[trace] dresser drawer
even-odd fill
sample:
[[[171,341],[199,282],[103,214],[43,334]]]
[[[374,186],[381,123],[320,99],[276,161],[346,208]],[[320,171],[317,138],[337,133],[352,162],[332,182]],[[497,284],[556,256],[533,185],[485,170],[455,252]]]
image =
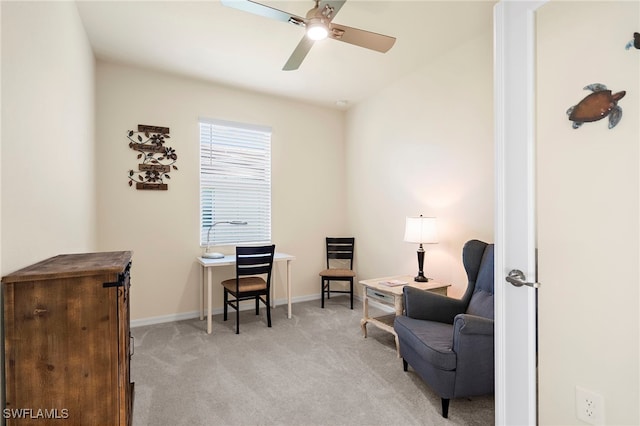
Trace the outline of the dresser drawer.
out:
[[[389,304],[394,305],[394,296],[392,295],[383,293],[373,288],[367,287],[366,290],[367,297]]]

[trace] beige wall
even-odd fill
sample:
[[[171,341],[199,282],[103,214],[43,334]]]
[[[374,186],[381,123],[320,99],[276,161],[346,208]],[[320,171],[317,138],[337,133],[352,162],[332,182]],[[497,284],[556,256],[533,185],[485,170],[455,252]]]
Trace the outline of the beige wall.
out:
[[[298,256],[294,264],[295,296],[299,300],[318,296],[317,270],[323,265],[325,235],[357,235],[360,279],[388,273],[416,272],[415,245],[401,242],[405,214],[435,214],[441,218],[442,242],[427,254],[427,270],[438,279],[463,285],[465,277],[460,264],[460,248],[467,238],[491,239],[492,204],[491,103],[491,50],[489,33],[450,53],[433,64],[407,77],[351,111],[348,124],[342,112],[115,64],[100,63],[96,69],[95,156],[93,150],[93,62],[73,5],[65,3],[45,4],[14,3],[14,32],[29,27],[18,19],[50,18],[38,31],[47,42],[33,37],[32,56],[19,49],[4,79],[13,71],[23,84],[6,97],[25,109],[12,109],[16,125],[3,130],[3,176],[27,176],[3,185],[3,266],[12,270],[57,253],[74,251],[133,249],[135,261],[133,319],[190,315],[198,308],[198,269],[193,259],[198,255],[197,117],[206,117],[269,125],[274,129],[273,162],[273,238],[279,249]],[[127,186],[126,172],[136,165],[134,153],[126,147],[125,132],[141,123],[171,127],[172,143],[180,157],[167,192],[137,191]],[[49,227],[38,227],[42,244],[28,245],[24,241],[36,212],[47,210]],[[88,56],[90,67],[75,65],[58,68],[48,54],[63,58]],[[380,173],[369,164],[386,165],[387,158],[403,166]],[[41,144],[38,128],[54,129],[45,135],[57,144]],[[20,140],[37,140],[33,144],[7,145],[19,133]],[[400,127],[402,139],[381,138]],[[276,298],[284,298],[283,281],[278,280]],[[25,185],[38,194],[32,199],[24,197]],[[54,35],[43,35],[56,26],[66,27]],[[6,200],[22,199],[25,210]],[[378,196],[388,208],[379,209],[374,201]],[[214,307],[221,307],[221,296],[215,292]],[[56,162],[60,154],[75,161]],[[30,125],[36,115],[43,127]],[[391,229],[388,213],[398,219]],[[424,136],[423,122],[433,123]],[[13,27],[3,24],[3,36]],[[375,152],[370,144],[385,144]],[[458,115],[467,115],[462,127]],[[467,191],[468,183],[480,191]],[[463,213],[472,205],[473,215]],[[345,129],[349,129],[349,143],[345,139]],[[450,66],[460,71],[452,75]]]
[[[199,140],[198,118],[203,117],[272,126],[272,238],[277,250],[295,255],[297,259],[293,262],[294,295],[298,300],[319,295],[318,271],[322,268],[325,235],[346,233],[344,174],[344,116],[342,112],[155,72],[107,63],[97,62],[97,143],[98,242],[101,250],[134,250],[134,266],[132,276],[132,318],[170,317],[195,312],[198,308],[198,269],[195,259],[202,251],[199,245]],[[137,166],[136,153],[127,147],[126,131],[137,128],[138,123],[170,127],[170,144],[178,154],[178,171],[172,172],[168,191],[139,191],[128,186],[127,171]],[[218,281],[232,276],[233,268],[216,269],[213,296],[214,308],[222,308],[222,291]],[[277,272],[276,299],[284,299],[284,264]],[[233,254],[232,247],[221,250]]]
[[[403,242],[405,217],[421,214],[438,218],[440,244],[426,246],[425,275],[453,285],[449,295],[458,296],[466,289],[467,280],[461,261],[461,249],[466,241],[474,238],[493,243],[493,222],[494,184],[493,159],[492,36],[488,30],[396,82],[368,100],[349,109],[347,124],[347,169],[349,185],[349,227],[356,237],[357,266],[360,279],[399,274],[417,274],[417,245]]]
[[[35,262],[60,253],[96,250],[96,213],[94,149],[94,59],[74,2],[2,2],[2,185],[1,189],[2,207],[2,273],[6,274]]]
[[[92,251],[96,249],[95,227],[94,122],[94,59],[75,5],[71,3],[0,2],[1,54],[0,203],[0,276],[60,253]],[[0,399],[3,399],[4,385],[0,389]]]
[[[537,15],[538,31],[538,107],[537,170],[539,278],[543,285],[539,291],[539,412],[541,425],[581,425],[575,414],[575,385],[585,388],[604,396],[604,425],[640,425],[640,388],[639,215],[640,50],[624,50],[624,45],[640,27],[640,2],[553,2],[541,8]],[[606,120],[585,124],[577,130],[572,129],[564,111],[588,94],[582,87],[595,82],[605,84],[614,91],[626,90],[627,94],[619,103],[625,112],[618,126],[609,131]]]
[[[188,314],[197,309],[198,201],[197,118],[201,116],[273,126],[273,238],[279,249],[298,256],[294,264],[295,296],[301,299],[318,295],[317,273],[324,255],[322,240],[328,234],[355,234],[359,278],[416,272],[415,245],[402,242],[405,215],[436,215],[441,221],[441,244],[427,248],[427,275],[454,284],[453,295],[461,293],[465,280],[459,252],[467,238],[493,239],[493,178],[491,33],[483,34],[401,80],[351,110],[345,118],[341,112],[114,64],[98,64],[94,98],[94,61],[73,3],[2,2],[2,104],[0,200],[1,269],[4,274],[57,253],[77,251],[134,249],[133,319]],[[640,26],[637,2],[608,5],[553,2],[541,11],[540,100],[540,159],[539,201],[544,210],[539,217],[540,273],[546,289],[540,292],[540,424],[581,424],[575,418],[573,397],[575,384],[591,389],[605,396],[607,424],[640,424],[638,412],[638,259],[638,180],[639,52],[621,47]],[[168,126],[179,158],[168,192],[137,191],[127,186],[126,171],[136,166],[135,155],[126,145],[125,132],[140,123]],[[627,89],[621,125],[610,131],[602,121],[571,130],[563,111],[582,97],[581,86],[597,80],[616,90]],[[215,307],[222,305],[220,292],[214,293]],[[280,281],[277,298],[284,298]]]

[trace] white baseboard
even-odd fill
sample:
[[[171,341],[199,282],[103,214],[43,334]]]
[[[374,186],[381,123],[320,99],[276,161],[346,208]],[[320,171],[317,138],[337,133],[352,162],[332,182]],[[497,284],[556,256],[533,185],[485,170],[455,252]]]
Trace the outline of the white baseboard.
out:
[[[130,327],[132,328],[150,325],[179,321],[197,318],[199,317],[199,311],[192,311],[178,314],[174,314],[136,319],[130,321]]]
[[[130,323],[131,328],[150,325],[172,322],[198,318],[200,314],[199,311],[193,311],[176,314],[172,314],[131,320]],[[320,299],[320,294],[313,295],[294,297],[292,299],[292,304],[295,303],[310,301]],[[287,298],[283,298],[281,299],[277,299],[275,303],[277,308],[284,305],[286,310]],[[240,311],[254,309],[253,303],[249,303],[245,304],[241,304]],[[222,307],[212,309],[212,315],[223,314],[223,307]]]
[[[199,311],[192,311],[183,313],[158,316],[131,320],[130,325],[133,328],[137,327],[164,323],[173,322],[198,318],[200,314]],[[388,312],[393,313],[395,309],[389,305],[380,303],[369,298],[369,306]],[[313,294],[315,295],[300,296],[292,298],[292,304],[320,299],[320,294]],[[283,298],[276,300],[276,307],[282,306],[287,304],[287,298]],[[241,311],[245,310],[254,309],[254,304],[245,304],[241,306]],[[223,314],[223,306],[212,310],[213,315]],[[353,297],[362,302],[362,297],[357,295]]]

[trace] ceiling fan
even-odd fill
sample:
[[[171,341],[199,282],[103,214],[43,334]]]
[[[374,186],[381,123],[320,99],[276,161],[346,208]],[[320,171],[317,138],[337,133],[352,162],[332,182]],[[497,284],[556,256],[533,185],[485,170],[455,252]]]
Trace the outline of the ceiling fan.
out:
[[[264,5],[251,0],[220,0],[223,5],[231,7],[265,17],[289,23],[305,28],[306,33],[295,49],[282,69],[287,71],[298,69],[304,59],[316,41],[329,38],[384,53],[394,45],[396,38],[338,24],[331,22],[347,0],[315,0],[315,6],[308,11],[305,18]]]

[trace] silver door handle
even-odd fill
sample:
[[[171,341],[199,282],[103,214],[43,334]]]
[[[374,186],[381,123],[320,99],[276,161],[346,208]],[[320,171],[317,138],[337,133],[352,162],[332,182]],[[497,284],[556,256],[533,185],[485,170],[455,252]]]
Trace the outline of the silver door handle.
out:
[[[508,276],[506,277],[506,281],[517,287],[528,286],[534,288],[539,288],[541,284],[537,282],[531,283],[533,282],[527,282],[525,274],[519,270],[515,269],[510,271]]]

